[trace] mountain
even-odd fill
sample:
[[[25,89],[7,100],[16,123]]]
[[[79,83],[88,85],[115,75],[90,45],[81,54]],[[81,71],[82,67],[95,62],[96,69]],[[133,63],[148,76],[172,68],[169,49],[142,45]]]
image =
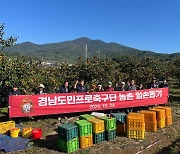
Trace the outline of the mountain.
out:
[[[60,61],[60,62],[68,60],[71,63],[75,61],[78,57],[85,57],[85,48],[87,44],[88,50],[88,57],[90,57],[98,55],[102,57],[120,58],[123,56],[147,57],[173,58],[180,55],[179,53],[171,54],[163,54],[157,53],[150,51],[144,51],[128,47],[117,43],[113,43],[113,42],[109,43],[99,40],[92,40],[88,38],[84,37],[70,41],[61,42],[57,43],[43,44],[42,45],[36,44],[30,42],[26,42],[18,44],[15,45],[10,48],[5,49],[5,52],[9,54],[19,53],[23,55],[29,56],[34,58],[41,59],[46,60],[44,61],[56,62]]]

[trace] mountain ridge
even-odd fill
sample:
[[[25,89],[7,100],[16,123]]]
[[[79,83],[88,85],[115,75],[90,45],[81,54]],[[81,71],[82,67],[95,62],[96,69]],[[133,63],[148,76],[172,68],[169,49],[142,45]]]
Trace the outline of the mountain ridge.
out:
[[[108,43],[98,39],[97,40],[93,40],[89,38],[85,37],[81,37],[76,39],[67,41],[52,43],[41,44],[37,44],[30,42],[25,42],[17,44],[5,50],[8,54],[13,54],[16,52],[27,56],[34,57],[38,59],[42,59],[48,61],[53,61],[55,62],[60,61],[60,62],[68,60],[71,62],[75,61],[78,57],[85,57],[85,47],[87,44],[88,48],[88,57],[92,57],[98,55],[101,57],[121,58],[119,57],[123,56],[127,56],[144,57],[150,57],[169,58],[173,58],[177,56],[180,56],[180,53],[167,54],[152,52],[154,51],[141,50],[130,47],[113,42]]]

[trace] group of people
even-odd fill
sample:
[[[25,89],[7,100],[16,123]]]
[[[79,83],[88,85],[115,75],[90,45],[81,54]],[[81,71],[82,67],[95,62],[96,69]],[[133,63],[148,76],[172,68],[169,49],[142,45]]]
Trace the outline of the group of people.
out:
[[[156,82],[156,78],[153,78],[151,83],[146,87],[148,88],[144,88],[143,84],[140,84],[139,86],[135,84],[135,82],[136,81],[132,80],[130,82],[128,81],[127,83],[123,82],[119,83],[121,84],[116,84],[114,88],[113,89],[112,82],[108,82],[108,86],[104,88],[103,89],[102,85],[99,84],[97,88],[97,92],[108,91],[123,91],[138,90],[148,89],[155,88],[163,88],[168,87],[168,85],[166,79],[165,79],[161,82],[159,84]]]
[[[96,88],[96,92],[111,91],[122,91],[139,90],[155,88],[163,88],[168,87],[168,85],[166,79],[165,79],[161,82],[158,84],[155,77],[154,77],[149,85],[146,88],[142,85],[144,84],[136,85],[134,80],[132,80],[129,82],[122,82],[115,85],[115,87],[114,88],[112,82],[109,81],[106,87],[104,87],[100,84],[98,84]],[[58,90],[56,90],[56,93],[68,93],[73,92],[73,91],[78,93],[81,92],[88,92],[88,89],[86,85],[84,80],[77,80],[72,88],[71,86],[70,88],[68,80],[67,82],[66,80],[63,85],[62,84]],[[44,94],[48,93],[44,85],[42,84],[40,84],[36,90],[35,89],[34,94]],[[10,95],[25,95],[26,93],[26,91],[24,90],[21,92],[19,91],[17,86],[14,86],[12,90],[9,94]]]

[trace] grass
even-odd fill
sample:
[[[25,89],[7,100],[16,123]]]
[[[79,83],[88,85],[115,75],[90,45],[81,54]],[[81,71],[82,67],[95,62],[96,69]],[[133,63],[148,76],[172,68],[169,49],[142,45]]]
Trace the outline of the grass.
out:
[[[179,125],[180,123],[179,124],[180,118],[180,88],[177,86],[170,89],[169,105],[173,108],[174,113],[173,120],[175,122]],[[166,147],[157,153],[160,154],[165,154],[163,153],[173,154],[178,153],[180,150],[180,138],[176,139],[176,140],[172,142],[172,144]],[[176,132],[177,132],[177,136],[180,136],[180,129],[177,129]],[[172,132],[167,132],[170,134],[168,135],[173,135]]]

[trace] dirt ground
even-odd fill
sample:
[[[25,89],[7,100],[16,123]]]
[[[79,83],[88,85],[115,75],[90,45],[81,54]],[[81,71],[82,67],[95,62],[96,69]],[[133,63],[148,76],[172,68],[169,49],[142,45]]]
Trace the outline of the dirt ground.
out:
[[[84,149],[80,149],[74,153],[77,154],[130,154],[128,153],[135,154],[147,154],[156,153],[161,154],[168,153],[166,154],[172,153],[176,153],[180,152],[180,93],[179,89],[177,90],[171,91],[170,100],[168,104],[172,109],[173,117],[173,124],[162,129],[159,128],[156,133],[152,132],[145,132],[145,140],[130,139],[125,136],[127,135],[118,135],[117,138],[111,141],[106,141],[102,143],[93,145],[94,146]],[[65,117],[46,117],[38,119],[27,119],[22,121],[23,127],[41,127],[43,130],[43,138],[40,140],[34,142],[30,142],[31,148],[22,151],[16,152],[11,152],[14,154],[22,154],[26,153],[41,154],[56,154],[63,153],[58,149],[57,142],[57,127],[62,123],[69,121],[75,121],[78,117],[74,115],[68,115]],[[0,152],[1,154],[5,152]]]

